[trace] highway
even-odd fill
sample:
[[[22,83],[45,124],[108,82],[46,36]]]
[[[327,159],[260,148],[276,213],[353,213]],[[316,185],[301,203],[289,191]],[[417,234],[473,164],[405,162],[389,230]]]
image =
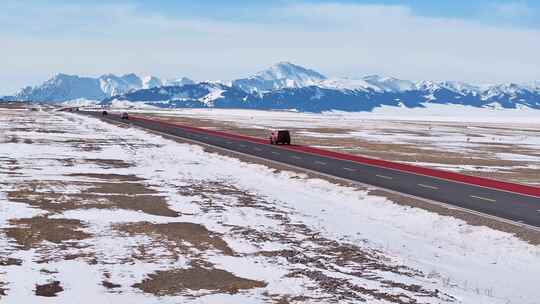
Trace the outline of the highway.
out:
[[[129,121],[121,120],[119,115],[111,114],[103,117],[100,112],[78,112],[108,121],[128,123],[135,126],[229,150],[337,177],[394,191],[413,196],[465,209],[510,221],[535,227],[540,227],[540,196],[535,194],[538,188],[531,187],[533,194],[529,195],[471,184],[379,166],[313,153],[301,146],[282,146],[270,145],[264,140],[251,140],[244,136],[218,134],[219,132],[175,125],[137,116],[130,116]]]

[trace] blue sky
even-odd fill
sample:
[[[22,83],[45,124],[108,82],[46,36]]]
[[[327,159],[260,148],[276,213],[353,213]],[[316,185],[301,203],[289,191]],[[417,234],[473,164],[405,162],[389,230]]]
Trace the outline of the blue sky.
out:
[[[229,1],[143,0],[97,1],[31,0],[27,1],[3,0],[0,4],[0,38],[10,46],[0,48],[0,94],[8,94],[27,84],[37,84],[57,72],[96,76],[105,73],[128,73],[151,74],[166,78],[186,76],[199,80],[216,79],[230,79],[248,75],[279,61],[290,61],[316,69],[330,76],[360,77],[369,74],[380,74],[409,79],[459,80],[478,82],[522,82],[540,79],[540,1],[493,1],[481,0],[429,1],[425,0],[411,1],[384,0],[380,1],[302,1],[255,1],[235,0]]]
[[[93,1],[98,4],[121,3],[134,5],[141,11],[147,11],[177,17],[189,17],[198,16],[202,18],[233,21],[240,21],[253,20],[261,16],[259,11],[271,8],[276,8],[299,3],[315,4],[336,3],[358,5],[372,5],[405,6],[410,7],[417,15],[433,17],[456,18],[494,24],[502,23],[513,26],[532,27],[540,27],[540,19],[538,15],[540,11],[540,1],[535,0],[519,1],[463,0],[449,0],[445,1],[427,0],[405,1],[394,0],[370,1],[346,0],[327,1],[323,0],[299,1],[273,0],[275,1],[233,0],[224,1],[214,0],[199,1],[177,0],[140,0],[106,1]],[[78,2],[83,3],[88,1],[57,1],[57,3],[69,4]]]

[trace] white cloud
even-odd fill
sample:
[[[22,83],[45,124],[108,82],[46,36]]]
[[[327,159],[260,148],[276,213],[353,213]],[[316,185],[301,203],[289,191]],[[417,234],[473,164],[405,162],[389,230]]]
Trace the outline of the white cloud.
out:
[[[454,19],[418,17],[408,6],[359,5],[351,4],[294,4],[265,13],[260,11],[260,22],[228,22],[207,20],[200,18],[175,18],[140,12],[137,7],[128,5],[97,5],[31,6],[13,2],[9,5],[0,4],[0,40],[9,42],[9,47],[0,47],[0,93],[10,93],[29,82],[36,83],[54,72],[61,72],[95,75],[108,72],[120,73],[133,72],[170,77],[187,75],[199,79],[222,79],[242,76],[281,60],[287,60],[318,69],[327,74],[357,76],[374,73],[388,74],[408,79],[453,79],[471,81],[526,81],[540,78],[540,30],[497,27]]]

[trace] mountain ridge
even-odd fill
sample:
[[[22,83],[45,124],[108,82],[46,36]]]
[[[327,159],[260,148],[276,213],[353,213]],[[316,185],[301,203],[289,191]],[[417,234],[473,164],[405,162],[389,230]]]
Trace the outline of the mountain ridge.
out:
[[[113,96],[128,93],[132,91],[143,89],[149,89],[163,86],[164,81],[154,76],[149,76],[141,77],[133,73],[130,73],[119,76],[112,74],[104,74],[96,78],[62,73],[56,73],[40,85],[34,86],[28,86],[9,97],[21,101],[48,102],[53,103],[79,99],[100,100]],[[185,77],[181,80],[187,83],[189,79]]]
[[[512,108],[527,107],[540,110],[540,81],[534,81],[529,84],[506,83],[491,85],[475,85],[457,81],[410,81],[387,76],[371,75],[355,78],[330,78],[314,70],[287,62],[280,62],[264,70],[250,76],[226,82],[208,81],[197,83],[187,77],[164,81],[152,75],[142,78],[134,74],[127,74],[120,76],[108,74],[95,78],[63,74],[57,74],[40,86],[24,88],[14,97],[23,100],[57,102],[83,98],[98,100],[105,105],[115,101],[137,101],[160,107],[174,108],[181,107],[202,107],[268,109],[292,109],[300,111],[324,111],[328,110],[367,111],[384,105],[414,107],[421,107],[427,103],[468,105],[476,107],[493,107]]]

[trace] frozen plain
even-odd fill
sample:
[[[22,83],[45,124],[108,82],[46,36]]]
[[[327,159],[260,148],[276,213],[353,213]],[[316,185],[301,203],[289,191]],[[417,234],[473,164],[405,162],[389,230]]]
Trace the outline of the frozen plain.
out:
[[[383,197],[368,195],[366,189],[340,186],[321,179],[313,179],[298,173],[282,171],[205,151],[200,147],[174,141],[136,129],[119,127],[73,114],[11,110],[0,110],[0,157],[1,162],[0,204],[1,256],[19,260],[21,265],[0,266],[1,301],[6,303],[45,302],[44,298],[35,297],[35,285],[59,280],[64,288],[54,299],[55,303],[71,303],[76,299],[89,302],[126,301],[133,303],[175,303],[179,301],[198,303],[250,303],[275,301],[285,299],[292,303],[356,302],[362,298],[370,303],[406,303],[416,300],[422,303],[535,303],[539,295],[535,281],[540,269],[540,247],[526,243],[509,234],[483,227],[471,226],[459,220],[415,208],[400,206]],[[162,287],[153,293],[135,286],[159,271],[194,268],[194,262],[207,268],[225,270],[237,278],[264,283],[232,292],[188,288],[178,291]],[[53,204],[65,204],[99,185],[111,183],[117,185],[127,181],[104,179],[107,174],[129,177],[148,192],[166,202],[165,208],[179,214],[165,216],[159,211],[130,208],[129,201],[141,193],[121,193],[127,204],[86,207],[88,201],[59,209]],[[188,240],[171,247],[167,234],[155,236],[161,232],[126,234],[126,225],[142,222],[156,225],[182,222],[204,226],[210,232],[210,239],[221,238],[228,248],[193,244]],[[73,240],[38,240],[27,247],[21,245],[20,239],[9,237],[10,227],[24,231],[32,222],[18,220],[44,217],[50,220],[75,220],[80,224],[72,230],[85,232],[84,237]],[[35,198],[36,193],[53,200],[52,205],[41,205]],[[121,286],[110,290],[102,285],[105,279]],[[105,192],[103,200],[110,199]]]

